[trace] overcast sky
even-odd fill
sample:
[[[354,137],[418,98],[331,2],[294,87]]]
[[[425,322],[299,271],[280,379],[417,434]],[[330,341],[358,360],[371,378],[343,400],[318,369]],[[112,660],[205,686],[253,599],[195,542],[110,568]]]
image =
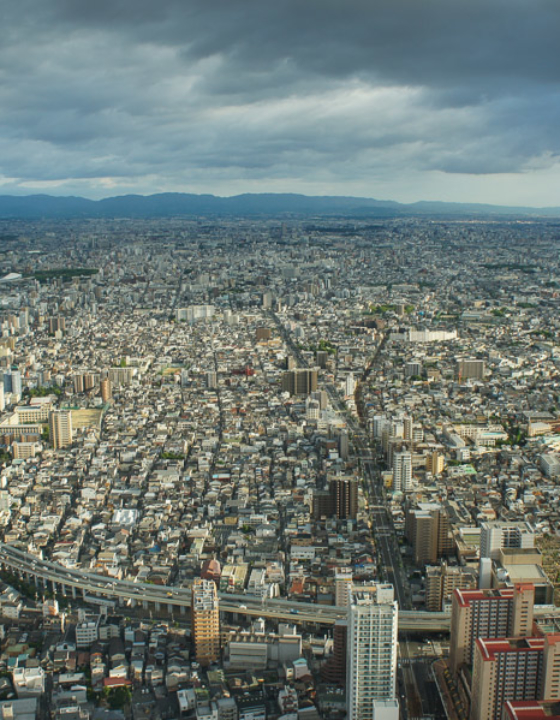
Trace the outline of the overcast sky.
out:
[[[0,194],[77,194],[93,198],[132,192],[146,194],[165,191],[208,192],[220,195],[270,191],[363,196],[403,201],[444,200],[560,206],[560,0],[20,0],[0,3]]]

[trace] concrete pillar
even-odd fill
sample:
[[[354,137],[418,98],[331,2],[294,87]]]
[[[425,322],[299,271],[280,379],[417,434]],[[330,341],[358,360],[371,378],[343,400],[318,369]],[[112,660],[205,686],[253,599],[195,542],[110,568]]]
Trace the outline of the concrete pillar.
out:
[[[181,615],[185,615],[187,610],[186,606],[182,605],[180,607],[180,613]]]
[[[161,603],[158,601],[156,601],[155,604],[155,608],[158,613],[161,609]]]
[[[72,596],[75,600],[77,596],[77,590],[75,586],[72,586]]]
[[[148,610],[149,602],[145,600],[143,600],[142,603],[143,609]]]

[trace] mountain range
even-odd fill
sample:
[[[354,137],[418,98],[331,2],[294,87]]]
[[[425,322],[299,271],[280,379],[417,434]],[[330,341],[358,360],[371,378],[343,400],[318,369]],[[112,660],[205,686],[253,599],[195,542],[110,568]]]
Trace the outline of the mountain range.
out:
[[[259,216],[263,217],[296,216],[400,217],[404,216],[471,217],[560,217],[560,207],[533,208],[529,207],[513,207],[471,203],[419,202],[409,204],[365,198],[338,196],[309,196],[298,194],[245,194],[229,197],[222,197],[206,194],[163,193],[148,196],[130,195],[110,197],[96,201],[80,197],[68,196],[33,195],[23,196],[0,195],[0,218],[8,219],[101,218],[152,218],[178,216]]]

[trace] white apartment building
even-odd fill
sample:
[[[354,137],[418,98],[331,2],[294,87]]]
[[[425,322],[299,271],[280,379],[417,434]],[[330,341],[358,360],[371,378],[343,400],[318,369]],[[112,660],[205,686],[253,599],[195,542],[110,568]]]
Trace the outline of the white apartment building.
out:
[[[394,598],[394,587],[389,584],[374,584],[366,586],[354,586],[349,594],[347,645],[347,720],[398,720],[399,710],[396,694],[398,611],[398,605]]]

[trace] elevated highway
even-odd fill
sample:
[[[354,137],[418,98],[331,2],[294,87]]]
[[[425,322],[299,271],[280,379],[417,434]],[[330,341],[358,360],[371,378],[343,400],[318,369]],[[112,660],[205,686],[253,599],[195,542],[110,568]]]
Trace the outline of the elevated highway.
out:
[[[51,587],[54,592],[70,596],[77,601],[87,602],[93,599],[121,605],[140,606],[146,609],[151,608],[184,614],[191,608],[191,591],[189,587],[162,586],[108,578],[102,575],[64,567],[58,564],[42,560],[15,547],[0,543],[0,565],[21,577],[43,588]],[[261,599],[253,596],[220,593],[220,608],[222,612],[234,613],[251,617],[260,617],[303,624],[333,625],[336,621],[345,619],[347,613],[343,607],[321,605],[278,598]],[[449,614],[442,613],[413,612],[404,610],[399,613],[399,629],[403,631],[416,631],[426,633],[440,633],[449,631]]]

